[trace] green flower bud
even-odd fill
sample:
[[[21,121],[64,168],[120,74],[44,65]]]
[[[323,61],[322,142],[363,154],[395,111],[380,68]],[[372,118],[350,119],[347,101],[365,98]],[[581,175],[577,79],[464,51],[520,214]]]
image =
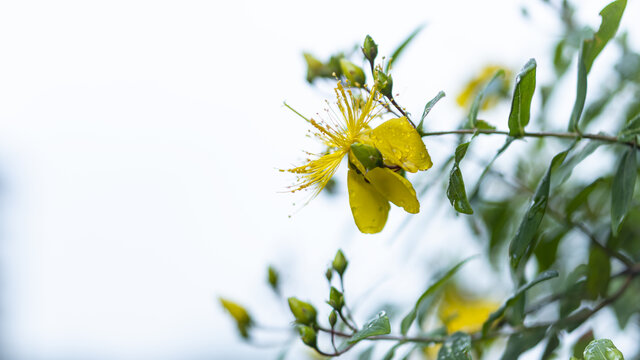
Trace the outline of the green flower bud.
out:
[[[341,250],[338,250],[333,261],[332,265],[334,270],[342,277],[348,265],[348,262],[343,253]]]
[[[351,62],[343,58],[344,59],[340,59],[340,66],[343,74],[347,79],[352,86],[358,87],[362,87],[365,83],[366,79],[363,69],[359,67]]]
[[[249,331],[253,324],[253,322],[249,314],[245,308],[238,304],[232,301],[223,298],[219,298],[219,300],[224,309],[228,312],[235,321],[238,330],[240,334],[243,338],[248,339],[249,337]]]
[[[328,77],[341,77],[343,74],[342,69],[340,63],[341,59],[344,58],[344,54],[340,53],[337,54],[333,55],[332,55],[329,60],[327,64]]]
[[[307,325],[311,325],[316,323],[317,312],[315,308],[311,304],[301,301],[294,297],[288,298],[288,303],[291,311],[295,318],[295,321],[299,324]]]
[[[377,45],[372,38],[368,35],[365,38],[364,43],[362,49],[364,56],[372,63],[373,63],[376,57],[378,52],[378,48]]]
[[[342,308],[344,304],[344,298],[343,294],[334,287],[332,286],[330,290],[330,295],[328,304],[334,309],[340,311]]]
[[[379,150],[373,146],[359,143],[353,143],[351,146],[351,151],[352,153],[364,167],[367,171],[372,169],[376,167],[383,167],[383,159],[381,154]]]
[[[330,267],[326,270],[325,276],[328,282],[331,282],[333,274],[333,269],[334,268]]]
[[[328,318],[331,327],[333,328],[337,322],[337,312],[334,310],[333,309],[329,315],[329,320]]]
[[[388,98],[392,98],[392,91],[393,81],[391,75],[386,74],[380,70],[375,70],[375,84],[379,92]]]
[[[269,284],[273,290],[277,293],[279,293],[279,275],[278,273],[273,266],[270,265],[268,268],[268,274],[267,279]]]
[[[316,331],[312,328],[311,327],[302,325],[298,327],[299,332],[302,342],[308,346],[314,348],[314,350],[317,346],[317,336]]]
[[[311,83],[318,77],[324,76],[326,72],[325,65],[319,60],[312,55],[308,53],[303,53],[303,55],[307,64],[307,73],[306,80]]]

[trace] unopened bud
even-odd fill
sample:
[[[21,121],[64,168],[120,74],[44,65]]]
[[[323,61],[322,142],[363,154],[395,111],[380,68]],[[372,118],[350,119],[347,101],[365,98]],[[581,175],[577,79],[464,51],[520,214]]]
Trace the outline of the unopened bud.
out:
[[[343,294],[334,287],[331,287],[330,291],[330,295],[328,304],[334,309],[340,311],[342,308],[344,304],[344,298]]]
[[[351,62],[343,58],[344,59],[340,59],[340,66],[343,74],[347,79],[352,86],[358,87],[362,87],[365,83],[366,79],[363,69],[359,67]]]
[[[323,76],[326,71],[325,66],[322,62],[309,53],[303,53],[303,55],[307,64],[307,73],[306,80],[311,83],[318,77]]]
[[[297,323],[305,325],[311,325],[316,323],[317,312],[315,308],[311,304],[301,301],[294,297],[288,298],[288,303],[291,311],[294,316]]]
[[[317,346],[317,336],[316,331],[311,327],[302,325],[298,327],[298,328],[300,336],[301,339],[304,344],[315,349]]]
[[[378,48],[377,45],[372,38],[368,35],[365,38],[364,43],[362,49],[363,52],[365,57],[366,58],[372,63],[373,63],[376,57],[378,52]]]
[[[379,92],[388,98],[392,98],[392,93],[393,81],[391,75],[386,74],[380,70],[375,70],[375,85]]]
[[[229,313],[236,323],[237,328],[241,336],[246,339],[249,338],[249,331],[253,324],[251,317],[246,309],[242,306],[234,302],[224,298],[219,298],[219,300],[224,309]]]
[[[273,290],[277,293],[279,292],[279,275],[278,273],[273,266],[270,265],[268,268],[268,274],[267,279],[269,284]]]
[[[325,276],[328,282],[331,282],[333,274],[333,268],[330,267],[326,270],[325,275]]]
[[[341,250],[338,250],[332,263],[333,269],[342,277],[348,265],[348,262],[343,253]]]
[[[330,326],[333,328],[337,322],[337,312],[334,310],[333,309],[329,315],[329,318],[328,318]]]

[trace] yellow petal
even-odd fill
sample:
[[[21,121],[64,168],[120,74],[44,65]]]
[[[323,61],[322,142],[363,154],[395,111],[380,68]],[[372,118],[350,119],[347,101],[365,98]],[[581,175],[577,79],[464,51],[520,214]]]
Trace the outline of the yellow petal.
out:
[[[385,160],[401,167],[405,170],[411,172],[415,172],[419,170],[427,170],[432,166],[432,162],[425,146],[420,136],[416,130],[408,121],[405,117],[388,120],[371,131],[370,136],[371,140],[376,148],[381,152]]]
[[[365,176],[377,191],[383,195],[386,199],[410,213],[414,214],[419,212],[420,206],[416,196],[416,193],[411,183],[405,178],[388,168],[378,168],[380,167],[369,170]]]
[[[386,223],[390,206],[388,200],[383,197],[372,185],[366,182],[364,176],[351,169],[348,172],[348,177],[347,181],[350,205],[355,222],[359,230],[363,233],[378,233],[383,229]]]

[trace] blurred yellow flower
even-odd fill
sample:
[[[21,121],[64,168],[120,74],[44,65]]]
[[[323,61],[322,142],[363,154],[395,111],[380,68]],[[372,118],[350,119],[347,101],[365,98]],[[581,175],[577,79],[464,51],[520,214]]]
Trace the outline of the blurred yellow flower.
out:
[[[327,184],[338,168],[344,157],[348,155],[349,167],[347,182],[352,213],[356,224],[362,233],[376,233],[381,231],[385,225],[390,207],[389,202],[404,208],[409,213],[419,213],[419,203],[414,189],[410,182],[398,173],[401,169],[410,172],[429,169],[432,165],[431,159],[421,138],[417,131],[405,117],[391,119],[372,129],[370,124],[380,113],[377,103],[381,96],[374,86],[369,96],[363,99],[354,96],[350,89],[345,89],[339,81],[335,90],[339,112],[327,111],[330,121],[318,121],[301,116],[313,126],[313,133],[328,149],[324,154],[312,154],[304,165],[285,170],[298,175],[297,185],[292,186],[292,191],[307,189],[313,189],[312,197],[316,196]]]
[[[456,101],[459,106],[466,109],[470,107],[475,97],[497,72],[501,69],[505,71],[505,76],[498,79],[496,88],[489,91],[484,97],[484,101],[481,108],[485,110],[493,107],[497,104],[501,97],[508,95],[510,88],[511,71],[502,66],[494,65],[486,65],[478,74],[467,83],[461,93],[457,96]]]

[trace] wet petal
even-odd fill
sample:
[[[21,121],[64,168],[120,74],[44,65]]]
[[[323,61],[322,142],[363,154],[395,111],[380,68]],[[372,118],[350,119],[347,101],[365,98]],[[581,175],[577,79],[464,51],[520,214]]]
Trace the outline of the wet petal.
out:
[[[383,229],[386,223],[390,206],[388,200],[381,194],[370,184],[366,182],[364,176],[358,173],[354,170],[349,170],[347,182],[348,188],[350,205],[355,222],[359,230],[363,233],[378,233]]]
[[[423,142],[420,136],[416,130],[408,121],[405,117],[388,120],[371,131],[370,137],[374,145],[382,154],[386,161],[400,166],[407,171],[412,172],[429,169],[432,165],[431,159]]]
[[[419,202],[417,199],[415,190],[410,182],[399,174],[387,168],[373,168],[366,175],[366,177],[376,190],[389,201],[410,213],[415,214],[419,212],[420,206]]]

